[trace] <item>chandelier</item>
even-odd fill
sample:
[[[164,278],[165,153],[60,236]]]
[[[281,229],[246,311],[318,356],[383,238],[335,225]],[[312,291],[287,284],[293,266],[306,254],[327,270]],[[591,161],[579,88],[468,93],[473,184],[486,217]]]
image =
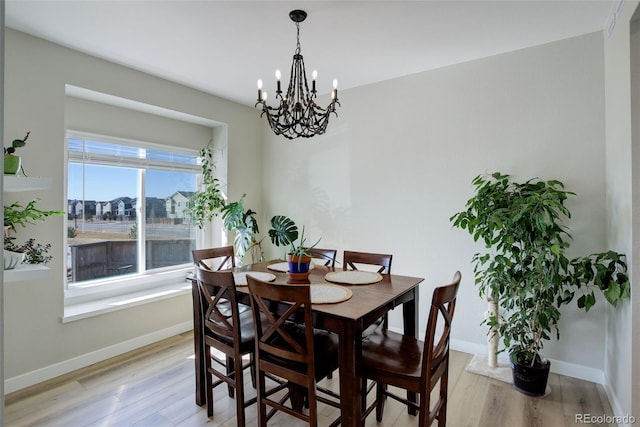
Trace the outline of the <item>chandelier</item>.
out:
[[[255,107],[262,106],[261,117],[266,115],[269,124],[274,133],[292,139],[300,137],[308,138],[325,133],[328,124],[329,116],[333,112],[336,116],[336,103],[339,107],[337,92],[337,80],[333,79],[333,87],[330,104],[325,108],[318,106],[315,101],[316,95],[316,86],[317,70],[312,72],[312,87],[309,91],[303,57],[300,52],[300,30],[299,23],[306,19],[307,13],[301,10],[294,10],[289,13],[290,18],[297,26],[297,44],[292,63],[289,84],[285,94],[281,91],[280,70],[276,70],[277,85],[275,99],[280,105],[276,108],[267,105],[267,92],[262,90],[262,80],[258,79],[258,97]]]

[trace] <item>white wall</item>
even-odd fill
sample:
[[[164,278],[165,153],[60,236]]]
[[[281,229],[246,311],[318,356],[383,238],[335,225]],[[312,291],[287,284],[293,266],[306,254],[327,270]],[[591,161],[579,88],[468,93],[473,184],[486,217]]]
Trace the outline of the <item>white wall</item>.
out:
[[[637,213],[640,209],[640,196],[639,187],[632,184],[640,179],[640,120],[631,118],[640,115],[640,99],[637,94],[640,89],[640,34],[636,23],[635,33],[630,36],[630,21],[639,2],[626,2],[617,17],[614,31],[604,39],[604,59],[606,104],[606,158],[607,236],[612,248],[627,253],[634,285],[637,281],[633,272],[640,268],[640,252],[634,250],[634,242],[640,241],[640,219]],[[611,310],[607,318],[606,341],[605,382],[614,412],[620,415],[633,415],[640,420],[640,367],[637,362],[640,355],[640,299],[636,286],[632,286],[632,299],[630,304],[626,303],[618,310]],[[630,74],[632,63],[634,73]]]
[[[577,256],[607,249],[605,239],[604,111],[602,34],[596,33],[341,92],[339,118],[332,118],[326,135],[308,140],[289,141],[270,135],[264,151],[265,219],[274,214],[286,214],[307,227],[313,237],[323,236],[321,247],[394,253],[393,273],[427,278],[421,291],[421,322],[424,326],[432,286],[448,281],[456,269],[461,269],[463,277],[453,329],[454,346],[469,351],[486,352],[486,331],[479,325],[487,306],[478,296],[470,263],[473,253],[482,250],[465,231],[451,229],[449,218],[462,209],[473,191],[471,179],[479,173],[499,171],[512,174],[520,180],[536,177],[561,180],[579,195],[570,201],[574,241],[572,252]],[[564,363],[554,363],[551,368],[601,382],[604,363],[604,298],[588,315],[573,308],[565,309],[561,324],[561,342],[550,341],[544,348],[548,357]],[[392,324],[400,326],[400,316],[396,312]]]
[[[64,181],[65,165],[64,137],[65,127],[65,85],[71,85],[173,111],[225,123],[228,129],[214,130],[214,137],[229,138],[224,156],[228,159],[222,167],[228,172],[228,195],[234,201],[244,192],[248,193],[247,205],[260,212],[261,141],[263,126],[255,110],[170,82],[88,56],[12,30],[6,30],[4,141],[11,140],[31,130],[30,142],[21,151],[27,174],[52,177],[53,185],[48,191],[17,195],[21,199],[41,197],[40,208],[66,210]],[[51,271],[47,281],[4,283],[4,378],[9,382],[21,376],[76,368],[78,364],[189,328],[192,319],[190,294],[91,318],[62,324],[65,252],[63,243],[66,231],[62,217],[55,217],[21,232],[20,239],[37,234],[41,241],[53,243]],[[198,149],[207,144],[207,140],[195,142],[192,148]]]

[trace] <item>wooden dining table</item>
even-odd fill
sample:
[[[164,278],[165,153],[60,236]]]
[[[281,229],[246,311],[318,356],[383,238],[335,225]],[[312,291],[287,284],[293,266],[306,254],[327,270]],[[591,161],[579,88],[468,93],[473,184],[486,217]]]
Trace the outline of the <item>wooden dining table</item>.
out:
[[[359,376],[359,356],[361,352],[361,340],[362,332],[382,315],[402,304],[404,334],[418,337],[418,285],[425,279],[384,273],[381,281],[371,284],[349,285],[340,284],[351,290],[351,297],[347,300],[336,303],[313,304],[314,327],[334,332],[339,338],[339,373],[341,413],[341,426],[361,426],[360,420],[362,413],[361,401],[362,391]],[[205,367],[202,318],[203,312],[196,280],[192,277],[196,390],[196,403],[202,407],[206,402],[205,379]],[[288,282],[287,273],[270,270],[268,265],[282,262],[277,260],[234,268],[233,272],[267,272],[276,276],[274,282],[284,284]],[[343,270],[319,265],[315,265],[309,277],[309,284],[327,284],[325,277],[326,273]],[[244,286],[237,286],[239,300],[248,303],[248,288]],[[415,401],[415,394],[408,397]]]

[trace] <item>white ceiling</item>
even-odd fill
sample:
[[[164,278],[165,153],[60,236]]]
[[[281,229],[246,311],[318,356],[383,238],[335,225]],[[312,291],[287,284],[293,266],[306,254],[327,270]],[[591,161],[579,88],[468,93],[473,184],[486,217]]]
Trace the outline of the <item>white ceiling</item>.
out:
[[[257,93],[256,82],[259,77],[264,80],[265,90],[272,94],[275,86],[274,69],[279,68],[287,82],[296,40],[295,26],[288,17],[289,10],[305,9],[309,16],[301,25],[301,49],[308,72],[318,69],[318,92],[329,93],[333,78],[338,78],[340,89],[345,89],[601,30],[608,25],[611,10],[622,5],[623,0],[449,1],[292,1],[95,0],[6,0],[6,26],[92,55],[180,83],[248,105],[253,106]]]

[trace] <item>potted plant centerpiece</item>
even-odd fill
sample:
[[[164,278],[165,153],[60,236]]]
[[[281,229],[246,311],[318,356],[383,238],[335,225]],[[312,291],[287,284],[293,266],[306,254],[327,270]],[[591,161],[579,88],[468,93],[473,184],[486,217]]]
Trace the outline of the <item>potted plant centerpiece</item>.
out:
[[[452,216],[453,226],[465,229],[477,240],[483,241],[489,253],[476,253],[473,257],[475,281],[481,295],[496,300],[504,311],[501,315],[492,314],[484,322],[501,336],[505,349],[509,351],[515,387],[529,395],[545,395],[550,363],[541,354],[545,340],[549,340],[553,331],[559,340],[560,308],[572,302],[577,294],[577,306],[588,311],[596,302],[595,288],[599,289],[610,304],[615,307],[622,300],[630,298],[630,284],[626,271],[625,255],[611,251],[570,259],[565,255],[571,239],[570,231],[562,221],[571,217],[565,202],[573,193],[565,190],[562,182],[556,180],[546,181],[532,179],[522,183],[513,182],[507,174],[495,173],[489,176],[481,174],[472,181],[477,193],[465,203],[467,209]]]
[[[31,132],[27,132],[27,133],[23,139],[14,139],[10,147],[4,147],[4,174],[8,174],[15,175],[21,170],[21,157],[14,154],[17,148],[24,147],[29,136]]]
[[[310,246],[305,246],[306,238],[304,234],[304,226],[300,235],[300,241],[296,244],[298,237],[298,228],[294,221],[285,216],[278,215],[271,218],[271,228],[268,233],[273,244],[277,246],[289,246],[286,258],[288,263],[288,275],[292,281],[304,281],[308,279],[313,249],[318,244],[320,239]]]

